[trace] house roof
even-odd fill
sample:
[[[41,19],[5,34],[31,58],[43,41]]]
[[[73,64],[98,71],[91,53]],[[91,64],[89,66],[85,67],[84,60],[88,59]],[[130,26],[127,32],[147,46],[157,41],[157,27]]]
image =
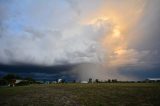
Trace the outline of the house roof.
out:
[[[160,80],[160,78],[148,78],[148,80]]]

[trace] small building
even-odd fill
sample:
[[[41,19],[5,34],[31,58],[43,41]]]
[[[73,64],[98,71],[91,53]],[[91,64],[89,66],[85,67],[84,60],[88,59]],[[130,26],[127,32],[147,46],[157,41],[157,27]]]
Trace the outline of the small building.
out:
[[[160,81],[160,78],[149,78],[145,79],[148,81],[152,81],[155,82]]]
[[[17,84],[25,80],[16,79],[12,79],[9,83],[9,85],[7,86],[13,87]]]
[[[89,82],[87,81],[82,81],[79,83],[87,84]]]
[[[62,79],[58,79],[58,83],[62,83],[63,80]]]
[[[21,80],[17,79],[15,80],[15,84],[17,84],[25,80]]]

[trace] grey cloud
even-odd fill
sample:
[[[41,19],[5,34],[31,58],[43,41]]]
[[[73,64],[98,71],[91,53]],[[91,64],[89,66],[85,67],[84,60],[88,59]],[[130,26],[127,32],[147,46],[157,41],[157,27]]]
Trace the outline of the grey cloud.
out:
[[[96,30],[99,32],[97,33],[93,30],[88,31],[90,33],[86,32],[82,27],[82,34],[80,34],[76,36],[71,36],[70,38],[64,37],[68,35],[63,35],[61,31],[37,31],[33,29],[28,29],[24,30],[23,36],[15,36],[9,35],[4,37],[0,39],[1,41],[1,45],[5,45],[0,49],[1,55],[1,63],[9,64],[20,63],[20,62],[25,63],[29,63],[45,65],[54,65],[66,63],[79,63],[84,62],[97,61],[97,57],[99,53],[100,49],[100,45],[93,39],[92,38],[96,36],[103,35],[103,31]],[[88,36],[89,33],[91,34],[93,33],[93,36]],[[101,30],[101,26],[99,29]]]
[[[61,1],[57,0],[53,1],[49,0],[45,1],[34,0],[23,1],[13,0],[16,2],[12,2],[1,0],[0,3],[0,15],[1,13],[0,22],[0,64],[10,64],[8,65],[28,64],[48,66],[60,65],[67,64],[80,64],[72,69],[71,73],[75,73],[80,79],[87,79],[88,77],[99,78],[109,78],[114,77],[118,78],[123,79],[131,78],[133,76],[123,76],[120,69],[124,69],[130,67],[137,67],[137,69],[145,69],[139,67],[144,67],[148,66],[156,68],[160,62],[160,48],[159,38],[160,30],[159,31],[160,23],[160,17],[159,13],[160,9],[159,7],[160,3],[159,0],[152,0],[140,1],[133,3],[136,1],[121,1],[91,0],[63,0]],[[110,20],[101,19],[97,19],[94,23],[90,23],[91,19],[95,19],[107,14],[108,13],[103,13],[104,9],[108,10],[109,8],[114,11],[120,14],[125,11],[128,6],[132,7],[132,3],[134,5],[140,3],[145,4],[144,8],[141,8],[144,6],[139,4],[137,7],[143,10],[143,14],[141,16],[138,22],[130,29],[127,38],[126,36],[127,42],[127,48],[121,51],[123,58],[118,57],[117,53],[110,53],[111,51],[107,48],[103,48],[100,40],[104,39],[104,37],[109,36],[112,32],[115,26],[115,24]],[[130,14],[128,15],[124,14],[127,24],[131,19]],[[108,66],[105,67],[98,65],[104,62]],[[108,65],[113,63],[117,65],[113,68]]]

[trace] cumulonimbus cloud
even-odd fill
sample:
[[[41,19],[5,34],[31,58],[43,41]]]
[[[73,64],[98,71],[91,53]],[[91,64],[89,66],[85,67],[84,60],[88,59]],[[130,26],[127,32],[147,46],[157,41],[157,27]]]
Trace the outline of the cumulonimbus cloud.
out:
[[[53,1],[49,0],[45,1],[32,0],[20,1],[15,0],[15,2],[6,2],[4,1],[0,2],[0,11],[1,15],[0,22],[0,63],[13,65],[22,64],[28,64],[50,66],[68,64],[78,64],[82,63],[80,66],[73,68],[71,73],[75,73],[79,75],[79,78],[85,79],[89,77],[100,78],[106,78],[103,76],[114,77],[119,76],[120,80],[125,76],[120,76],[117,71],[121,68],[125,68],[131,66],[137,67],[137,68],[146,66],[155,67],[160,63],[158,55],[159,55],[160,51],[159,47],[160,45],[158,40],[160,31],[159,30],[160,25],[159,22],[160,18],[159,11],[160,11],[159,4],[160,4],[159,0],[153,0],[155,1],[147,0],[123,1],[87,0],[77,1],[71,0]],[[94,67],[89,63],[94,63],[96,68],[95,69],[88,67]],[[80,71],[78,71],[83,69],[88,71]],[[83,64],[83,63],[87,63],[89,65]]]

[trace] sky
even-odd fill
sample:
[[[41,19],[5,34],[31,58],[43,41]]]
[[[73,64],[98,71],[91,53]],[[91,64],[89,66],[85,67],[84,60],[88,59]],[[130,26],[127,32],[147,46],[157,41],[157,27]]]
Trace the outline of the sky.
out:
[[[39,80],[53,80],[58,78],[82,80],[87,80],[90,78],[104,80],[110,79],[127,80],[143,80],[147,78],[155,78],[160,77],[160,29],[160,1],[158,0],[0,0],[0,76],[6,75],[8,73],[15,73],[22,76],[31,76]]]

